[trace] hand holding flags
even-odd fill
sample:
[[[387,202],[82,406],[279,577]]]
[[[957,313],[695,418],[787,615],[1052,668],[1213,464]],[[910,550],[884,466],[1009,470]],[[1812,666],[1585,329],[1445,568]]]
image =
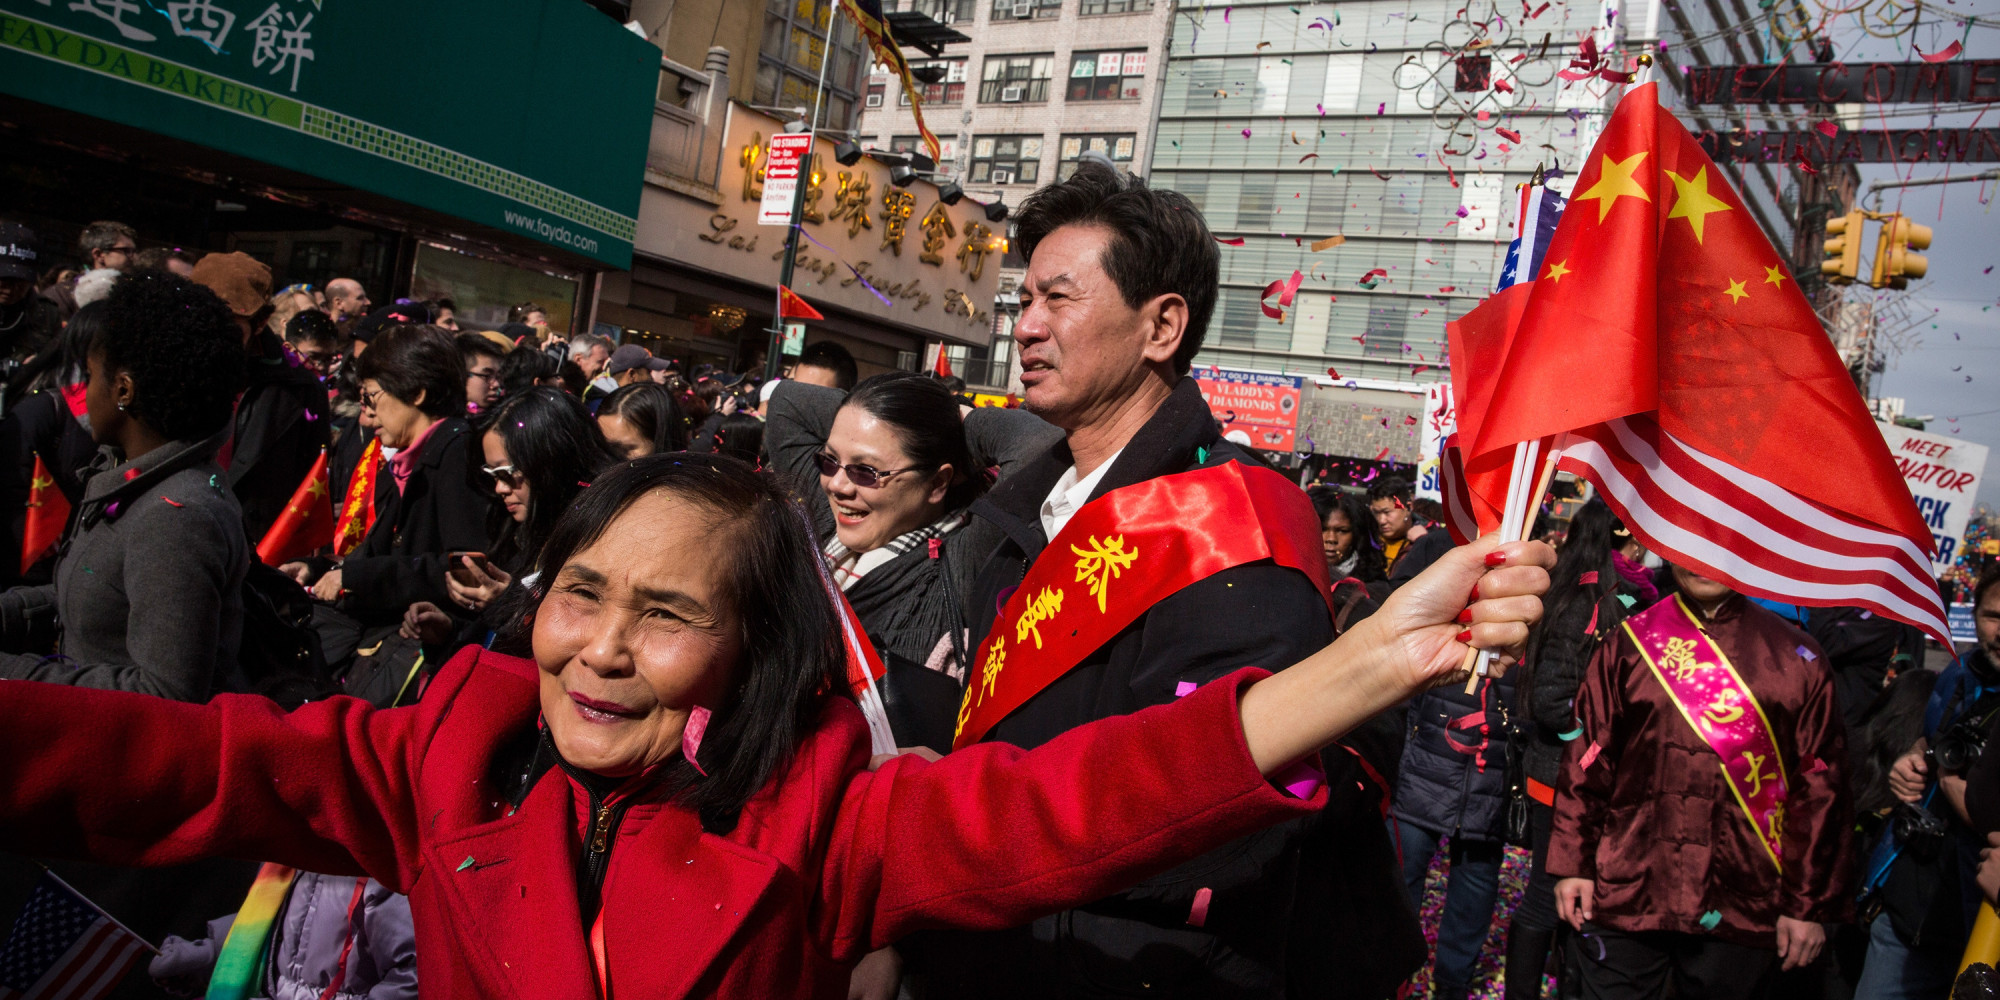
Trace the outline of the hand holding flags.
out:
[[[1929,575],[1930,535],[1843,363],[1782,260],[1723,175],[1646,83],[1625,95],[1587,160],[1533,282],[1503,291],[1450,327],[1468,481],[1522,443],[1553,440],[1561,449],[1561,468],[1587,476],[1641,541],[1670,560],[1753,595],[1805,605],[1856,605],[1917,625],[1948,643],[1941,599]]]

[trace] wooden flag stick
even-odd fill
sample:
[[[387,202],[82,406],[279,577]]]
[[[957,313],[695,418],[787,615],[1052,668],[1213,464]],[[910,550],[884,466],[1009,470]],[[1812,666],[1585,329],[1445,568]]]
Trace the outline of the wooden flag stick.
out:
[[[1519,540],[1525,541],[1531,536],[1534,522],[1533,512],[1537,511],[1550,486],[1561,451],[1560,447],[1551,447],[1541,466],[1534,488],[1523,508],[1522,524],[1518,532]],[[1461,669],[1471,671],[1464,690],[1467,695],[1474,694],[1480,681],[1488,675],[1492,651],[1469,648]]]
[[[37,860],[36,864],[53,880],[60,886],[90,907],[114,925],[137,941],[155,955],[161,954],[160,950],[135,933],[128,927],[88,897],[70,885],[45,864]]]

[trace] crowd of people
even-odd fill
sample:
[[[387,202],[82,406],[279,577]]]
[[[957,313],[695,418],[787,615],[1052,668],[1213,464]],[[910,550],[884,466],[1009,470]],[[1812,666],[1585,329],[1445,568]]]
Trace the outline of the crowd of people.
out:
[[[1651,555],[1600,498],[1533,542],[1458,544],[1405,479],[1299,489],[1222,435],[1189,372],[1217,299],[1216,243],[1187,199],[1089,164],[1022,205],[1016,245],[1028,263],[1017,330],[1025,408],[972,408],[961,384],[910,371],[868,374],[835,342],[811,343],[781,379],[759,382],[556,328],[533,302],[493,330],[468,329],[449,300],[374,302],[358,280],[273,289],[270,268],[244,254],[142,248],[131,227],[101,221],[82,230],[78,273],[50,272],[27,228],[0,221],[0,353],[7,357],[0,482],[12,519],[0,557],[0,679],[0,732],[17,774],[0,792],[0,848],[40,858],[162,950],[127,995],[209,993],[224,969],[252,968],[243,996],[585,995],[1393,997],[1427,964],[1436,1000],[1468,998],[1494,920],[1506,920],[1505,996],[1629,997],[1916,996],[1950,989],[1980,900],[2000,891],[2000,862],[1980,866],[2000,805],[1980,752],[2000,704],[2000,573],[1978,581],[1978,646],[1933,675],[1914,628],[1851,609],[1774,606]],[[332,542],[267,563],[258,553],[318,472],[341,525]],[[1521,904],[1495,915],[1508,846],[1533,855]],[[30,505],[59,494],[72,513],[53,546],[30,530]],[[880,677],[856,681],[843,608],[881,663]],[[1448,873],[1432,940],[1416,917],[1439,859]],[[1467,684],[1467,647],[1499,651],[1498,669]],[[22,892],[37,870],[11,859],[0,894]],[[879,698],[879,720],[857,710],[857,684]]]

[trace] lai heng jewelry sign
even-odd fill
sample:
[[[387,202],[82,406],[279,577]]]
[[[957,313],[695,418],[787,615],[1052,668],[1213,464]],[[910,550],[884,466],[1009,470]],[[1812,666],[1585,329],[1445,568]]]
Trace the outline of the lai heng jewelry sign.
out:
[[[0,0],[0,92],[229,152],[536,240],[614,267],[629,266],[660,55],[658,48],[573,0]],[[384,62],[391,39],[444,39],[413,58]],[[551,122],[563,125],[560,141],[541,132]]]
[[[645,231],[639,237],[642,252],[755,283],[775,284],[785,252],[784,221],[796,196],[801,218],[792,288],[817,304],[828,304],[965,344],[990,342],[1001,259],[1006,251],[1004,226],[986,220],[985,206],[968,197],[946,206],[934,184],[923,179],[901,188],[890,182],[890,167],[866,155],[849,167],[835,161],[829,137],[796,136],[814,141],[788,179],[775,154],[771,135],[782,127],[779,121],[739,105],[732,107],[719,185],[720,205],[651,191],[647,197],[665,200],[657,213],[649,204]],[[779,229],[758,226],[776,196],[785,206]]]

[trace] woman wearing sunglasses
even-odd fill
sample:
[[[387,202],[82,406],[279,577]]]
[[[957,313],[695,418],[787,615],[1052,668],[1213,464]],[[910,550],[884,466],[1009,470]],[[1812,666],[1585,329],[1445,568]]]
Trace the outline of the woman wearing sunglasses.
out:
[[[489,518],[488,533],[495,541],[487,553],[456,555],[444,584],[458,613],[483,614],[518,579],[527,587],[538,574],[540,551],[559,517],[598,473],[618,459],[579,400],[555,388],[539,387],[505,399],[481,421],[480,445],[484,461],[483,472],[500,504]],[[403,634],[432,646],[443,644],[459,633],[450,614],[433,602],[413,604],[405,615]],[[491,622],[460,638],[475,642]]]
[[[917,373],[897,372],[869,377],[844,396],[841,391],[787,380],[773,390],[764,440],[773,468],[794,478],[802,495],[822,494],[825,503],[810,504],[826,562],[889,671],[884,698],[900,744],[948,750],[964,681],[967,643],[959,602],[984,551],[962,541],[969,506],[989,485],[988,466],[1035,454],[1061,432],[1019,410],[982,410],[963,420],[959,401],[937,380]],[[989,448],[972,448],[967,434],[974,428]]]

